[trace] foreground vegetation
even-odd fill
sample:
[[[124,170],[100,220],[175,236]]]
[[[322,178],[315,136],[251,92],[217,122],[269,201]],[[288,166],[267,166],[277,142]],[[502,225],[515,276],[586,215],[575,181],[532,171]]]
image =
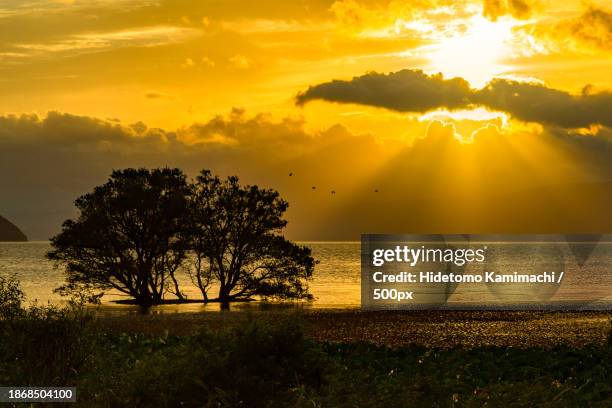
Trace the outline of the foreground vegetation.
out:
[[[22,308],[18,291],[16,295],[0,297],[0,385],[77,386],[79,405],[104,407],[135,406],[221,406],[268,407],[272,406],[325,407],[484,406],[609,406],[612,399],[612,338],[606,345],[592,345],[581,348],[559,347],[547,350],[539,348],[518,349],[501,347],[440,349],[414,346],[392,348],[365,343],[324,343],[306,339],[298,315],[275,321],[256,319],[223,329],[212,330],[203,327],[191,335],[143,334],[110,330],[77,306],[61,309],[46,307]],[[14,293],[19,288],[5,284]]]

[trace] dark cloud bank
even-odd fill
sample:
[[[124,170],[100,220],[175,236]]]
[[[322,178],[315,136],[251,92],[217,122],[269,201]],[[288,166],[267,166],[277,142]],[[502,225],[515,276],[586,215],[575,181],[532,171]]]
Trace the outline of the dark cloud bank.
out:
[[[342,103],[354,103],[384,108],[402,112],[425,112],[439,108],[456,109],[468,109],[475,106],[482,106],[507,113],[518,120],[565,128],[579,128],[597,124],[612,128],[612,93],[608,92],[593,93],[586,92],[576,95],[537,84],[512,81],[504,79],[495,79],[481,89],[472,89],[463,78],[444,79],[440,74],[428,75],[419,70],[406,70],[385,74],[372,72],[349,80],[335,80],[310,87],[304,92],[297,96],[297,104],[302,105],[313,100],[323,100]]]
[[[597,136],[586,136],[558,128],[536,135],[503,134],[492,124],[474,134],[474,149],[455,139],[453,126],[435,121],[430,124],[427,135],[420,135],[412,145],[393,140],[380,144],[373,135],[354,134],[339,124],[318,132],[306,132],[303,120],[287,118],[277,121],[266,115],[249,115],[237,108],[232,113],[172,131],[150,128],[142,123],[129,124],[50,111],[47,116],[21,115],[0,116],[0,213],[14,222],[32,239],[46,239],[57,232],[63,220],[74,215],[72,200],[105,181],[113,168],[176,166],[193,176],[204,167],[223,175],[236,174],[245,182],[278,189],[290,203],[288,236],[297,239],[358,239],[360,233],[402,233],[408,232],[439,233],[516,232],[606,232],[612,228],[612,220],[608,215],[612,200],[610,177],[612,173],[612,133],[604,127]],[[429,98],[424,86],[419,90],[423,106],[414,102],[410,108],[455,102],[456,98],[440,93]],[[510,142],[531,145],[540,146],[529,159],[519,155]],[[464,87],[459,80],[448,84],[448,94]],[[394,99],[405,106],[390,87],[386,101]],[[466,164],[472,166],[473,172],[465,173]]]

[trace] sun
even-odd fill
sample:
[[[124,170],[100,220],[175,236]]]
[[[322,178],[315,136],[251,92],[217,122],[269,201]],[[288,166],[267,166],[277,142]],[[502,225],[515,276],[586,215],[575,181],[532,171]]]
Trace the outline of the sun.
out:
[[[461,77],[465,79],[473,86],[479,88],[483,86],[491,79],[496,76],[506,72],[511,68],[501,63],[504,59],[510,57],[512,53],[512,29],[517,23],[511,19],[499,19],[493,22],[479,15],[474,15],[468,19],[465,25],[460,29],[443,33],[437,44],[429,46],[425,54],[430,63],[425,69],[435,72],[441,72],[447,77]]]

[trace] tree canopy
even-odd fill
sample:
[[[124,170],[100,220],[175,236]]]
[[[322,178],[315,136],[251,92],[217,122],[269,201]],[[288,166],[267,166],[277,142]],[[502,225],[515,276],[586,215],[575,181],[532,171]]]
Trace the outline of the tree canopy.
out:
[[[48,257],[66,265],[67,284],[60,289],[68,292],[76,290],[101,290],[114,289],[135,299],[138,304],[145,306],[160,302],[166,293],[172,292],[181,297],[175,273],[185,259],[186,249],[180,237],[186,221],[189,190],[185,175],[178,169],[129,169],[113,172],[108,182],[95,188],[92,192],[80,197],[74,202],[80,214],[77,219],[64,221],[62,232],[50,240],[54,249],[48,253]]]
[[[308,293],[305,281],[312,276],[314,261],[309,248],[297,245],[285,239],[280,233],[287,223],[283,216],[289,204],[281,199],[277,191],[250,186],[241,186],[237,177],[229,177],[224,181],[207,171],[202,171],[195,183],[190,207],[192,226],[191,236],[196,262],[196,272],[201,278],[198,282],[216,280],[219,285],[219,300],[225,303],[235,300],[248,299],[256,295],[277,298],[308,298]]]
[[[275,190],[240,185],[237,177],[220,178],[205,170],[192,182],[188,182],[184,173],[178,169],[129,169],[114,171],[108,181],[74,201],[79,213],[78,219],[64,221],[62,232],[52,239],[52,249],[47,256],[66,268],[66,285],[58,289],[63,293],[77,292],[100,295],[112,289],[127,295],[140,305],[145,307],[163,302],[168,294],[183,301],[186,297],[181,287],[188,278],[198,287],[205,302],[210,301],[209,290],[216,286],[219,290],[217,300],[226,305],[233,301],[259,298],[308,299],[307,281],[312,275],[315,263],[309,248],[295,244],[281,236],[287,221],[283,218],[288,205]]]

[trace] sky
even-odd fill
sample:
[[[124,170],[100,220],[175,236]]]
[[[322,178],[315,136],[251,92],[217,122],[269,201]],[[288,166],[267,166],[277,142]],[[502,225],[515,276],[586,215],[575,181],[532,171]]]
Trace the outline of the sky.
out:
[[[113,168],[179,166],[191,177],[206,168],[223,176],[236,175],[245,183],[278,189],[289,203],[287,236],[301,240],[353,240],[363,233],[574,233],[610,232],[612,193],[612,1],[492,0],[298,0],[294,1],[196,0],[3,0],[0,11],[0,213],[18,225],[32,239],[47,239],[59,231],[62,221],[75,215],[72,201],[106,180]]]

